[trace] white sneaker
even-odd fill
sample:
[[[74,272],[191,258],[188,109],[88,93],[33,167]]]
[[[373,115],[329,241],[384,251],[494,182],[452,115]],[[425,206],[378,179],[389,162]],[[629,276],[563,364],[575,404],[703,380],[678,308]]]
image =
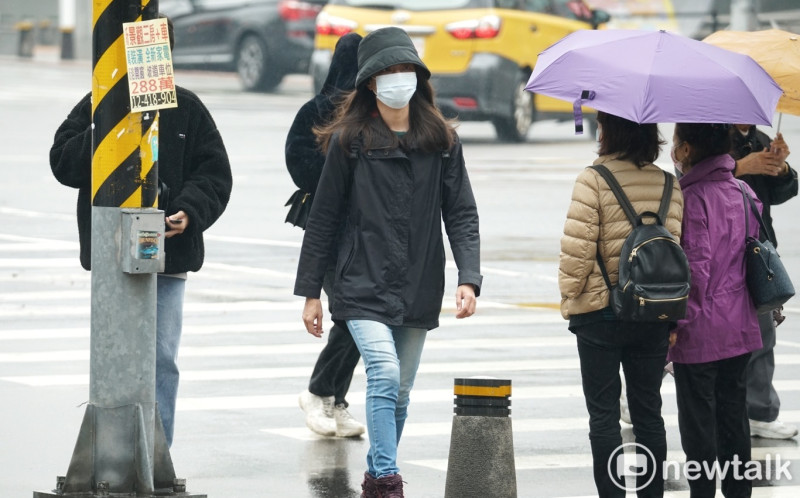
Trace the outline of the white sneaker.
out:
[[[749,421],[751,436],[772,439],[789,439],[798,434],[798,430],[796,426],[790,424],[786,424],[778,420],[767,422],[758,421],[750,419]]]
[[[306,413],[306,424],[309,429],[322,436],[336,436],[337,424],[333,414],[334,396],[325,397],[317,396],[311,393],[307,389],[300,393],[298,400],[300,408]]]
[[[348,411],[344,404],[337,404],[334,408],[334,416],[336,424],[336,436],[341,437],[357,437],[363,434],[366,429],[365,425],[357,421]]]

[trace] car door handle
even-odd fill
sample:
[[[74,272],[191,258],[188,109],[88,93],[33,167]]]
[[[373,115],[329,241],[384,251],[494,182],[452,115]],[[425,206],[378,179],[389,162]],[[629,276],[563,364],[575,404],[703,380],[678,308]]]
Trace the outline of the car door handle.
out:
[[[531,32],[537,32],[538,30],[538,26],[534,24],[531,24],[529,28]]]

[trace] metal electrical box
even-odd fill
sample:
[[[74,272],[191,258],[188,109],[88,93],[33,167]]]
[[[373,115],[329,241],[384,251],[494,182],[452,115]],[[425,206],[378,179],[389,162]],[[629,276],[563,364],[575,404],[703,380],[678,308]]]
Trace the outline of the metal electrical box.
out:
[[[153,208],[137,208],[135,209],[122,209],[121,213],[122,217],[121,228],[122,239],[121,243],[122,251],[121,269],[125,273],[138,274],[163,272],[165,267],[164,236],[165,228],[164,211]]]

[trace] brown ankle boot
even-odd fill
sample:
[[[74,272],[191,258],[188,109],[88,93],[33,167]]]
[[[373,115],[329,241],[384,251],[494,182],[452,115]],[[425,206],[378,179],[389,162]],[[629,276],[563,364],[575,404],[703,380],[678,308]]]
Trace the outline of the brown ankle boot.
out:
[[[369,474],[369,472],[364,472],[364,479],[361,485],[362,491],[361,498],[378,498],[376,486],[376,479]]]
[[[373,480],[378,494],[374,495],[378,498],[404,498],[403,489],[403,482],[401,477],[398,473],[394,475],[386,476]]]

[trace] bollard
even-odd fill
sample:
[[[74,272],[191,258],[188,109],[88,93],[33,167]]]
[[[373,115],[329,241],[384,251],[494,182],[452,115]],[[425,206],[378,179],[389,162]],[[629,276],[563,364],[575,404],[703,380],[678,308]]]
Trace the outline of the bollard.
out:
[[[26,21],[16,23],[15,27],[19,32],[19,42],[17,54],[20,57],[32,58],[33,56],[35,42],[34,37],[34,26],[32,22]]]
[[[474,378],[462,379],[456,378],[454,382],[455,406],[453,419],[446,481],[445,498],[516,498],[517,494],[512,429],[510,414],[511,381],[488,378]]]
[[[61,28],[61,47],[60,58],[63,60],[71,60],[75,58],[74,51],[74,38],[73,34],[74,30],[73,28]]]

